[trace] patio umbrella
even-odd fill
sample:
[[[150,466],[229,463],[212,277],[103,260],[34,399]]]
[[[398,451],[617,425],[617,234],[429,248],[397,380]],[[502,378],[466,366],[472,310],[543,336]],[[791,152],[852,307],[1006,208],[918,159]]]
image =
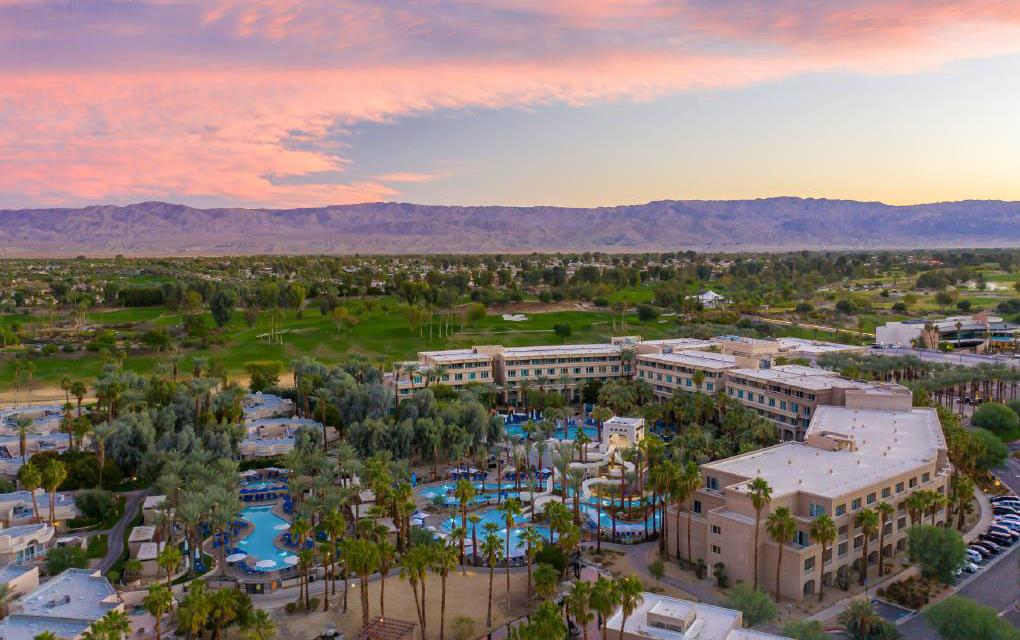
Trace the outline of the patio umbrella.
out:
[[[256,568],[261,569],[268,569],[272,568],[276,566],[276,562],[274,560],[270,560],[261,560],[255,564]]]
[[[275,526],[274,525],[274,530],[281,531],[287,530],[289,529],[291,525],[287,523],[282,523]]]
[[[299,560],[297,556],[292,555],[284,558],[284,563],[292,566],[298,564]]]
[[[231,563],[237,562],[246,558],[248,554],[244,553],[235,553],[230,555],[225,558],[226,562]]]

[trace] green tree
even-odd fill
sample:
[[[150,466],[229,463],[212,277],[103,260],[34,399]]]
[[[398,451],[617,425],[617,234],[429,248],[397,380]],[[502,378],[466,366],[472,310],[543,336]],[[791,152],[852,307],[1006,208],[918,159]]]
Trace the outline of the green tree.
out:
[[[781,569],[785,546],[792,540],[797,530],[796,523],[789,508],[784,506],[775,509],[766,519],[766,529],[772,540],[778,547],[777,555],[776,600],[780,602],[782,598],[781,587]]]
[[[619,599],[614,581],[600,575],[592,588],[590,599],[590,605],[593,610],[598,613],[601,621],[600,627],[602,640],[606,640],[607,632],[607,623],[609,618],[613,613],[619,602]]]
[[[894,625],[875,613],[869,601],[857,599],[852,601],[844,611],[839,614],[838,620],[845,628],[853,640],[893,640],[900,637]]]
[[[1001,439],[989,430],[981,428],[974,428],[970,433],[970,438],[977,448],[975,464],[978,469],[988,472],[1004,464],[1009,454],[1009,448]]]
[[[955,571],[963,564],[966,558],[966,544],[959,532],[951,528],[923,525],[919,525],[909,529],[907,539],[909,556],[912,561],[919,563],[923,575],[935,578],[947,585],[951,582]]]
[[[971,419],[972,427],[986,429],[1005,441],[1020,439],[1020,417],[1011,409],[1005,405],[997,403],[986,403],[979,406],[975,411]]]
[[[615,590],[621,609],[622,617],[619,636],[620,640],[622,640],[627,619],[632,614],[643,599],[642,594],[644,590],[643,586],[637,578],[633,576],[623,576],[615,580]]]
[[[144,598],[142,603],[147,612],[154,617],[154,640],[160,640],[161,636],[161,621],[163,616],[171,610],[174,601],[172,593],[169,586],[159,583],[150,585],[147,594]]]
[[[863,536],[862,556],[860,560],[860,584],[865,585],[867,580],[869,547],[869,543],[871,539],[878,531],[880,518],[877,512],[869,508],[864,508],[855,515],[854,522],[856,527],[860,528]]]
[[[247,640],[274,640],[277,632],[275,623],[269,613],[263,609],[256,608],[248,620],[242,625],[243,637]]]
[[[730,589],[727,602],[729,607],[742,612],[744,627],[752,627],[770,622],[776,619],[778,613],[776,605],[764,590],[755,588],[745,583],[738,583]]]
[[[795,640],[830,640],[832,636],[828,635],[821,623],[815,620],[797,620],[786,623],[783,627],[782,632],[783,636]]]
[[[1020,632],[1005,619],[999,617],[995,609],[977,603],[970,599],[958,596],[951,596],[927,609],[924,615],[944,640],[1020,640]]]
[[[759,476],[752,480],[747,487],[752,501],[752,505],[755,511],[755,525],[753,539],[753,589],[758,589],[758,576],[759,564],[758,560],[759,550],[759,537],[761,517],[763,511],[771,500],[771,494],[772,488],[765,479]]]
[[[822,513],[813,520],[809,532],[812,540],[819,544],[821,549],[821,554],[816,560],[818,575],[818,596],[819,602],[824,598],[824,568],[826,551],[831,549],[838,536],[838,530],[834,520],[826,513]]]

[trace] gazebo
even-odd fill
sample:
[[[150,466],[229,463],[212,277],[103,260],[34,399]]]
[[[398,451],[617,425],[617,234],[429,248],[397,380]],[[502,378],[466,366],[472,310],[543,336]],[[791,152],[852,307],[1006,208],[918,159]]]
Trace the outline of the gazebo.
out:
[[[373,619],[361,630],[357,636],[357,640],[406,640],[414,637],[414,631],[417,625],[415,623],[397,619],[377,617]]]

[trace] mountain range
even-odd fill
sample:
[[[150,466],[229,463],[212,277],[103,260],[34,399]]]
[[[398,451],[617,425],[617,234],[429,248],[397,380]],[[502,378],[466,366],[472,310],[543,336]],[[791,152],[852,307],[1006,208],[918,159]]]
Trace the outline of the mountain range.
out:
[[[197,208],[161,202],[69,208],[0,210],[0,254],[9,257],[54,257],[131,255],[146,256],[181,255],[409,253],[501,253],[593,251],[628,252],[693,250],[723,252],[813,249],[849,249],[1020,246],[1020,202],[974,200],[900,206],[861,201],[780,197],[754,200],[666,200],[644,204],[589,208],[425,205],[404,203],[373,203],[292,209]]]

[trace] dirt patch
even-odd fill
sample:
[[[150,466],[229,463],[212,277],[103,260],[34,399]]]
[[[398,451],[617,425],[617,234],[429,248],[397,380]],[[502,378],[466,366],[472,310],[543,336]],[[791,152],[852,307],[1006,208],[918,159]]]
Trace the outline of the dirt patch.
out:
[[[503,303],[491,305],[487,309],[488,315],[500,315],[506,313],[542,313],[566,311],[592,311],[597,308],[590,303],[578,301],[564,301],[547,302],[535,301],[525,301],[513,303]]]

